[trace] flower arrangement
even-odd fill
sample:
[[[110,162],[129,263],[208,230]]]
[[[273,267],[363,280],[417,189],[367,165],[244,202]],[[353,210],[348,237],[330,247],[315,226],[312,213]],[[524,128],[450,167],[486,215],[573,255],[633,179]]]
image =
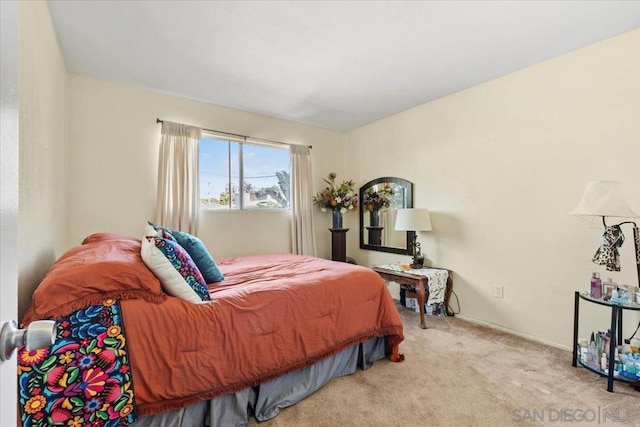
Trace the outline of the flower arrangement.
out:
[[[367,211],[378,211],[384,208],[389,208],[391,204],[391,199],[394,194],[392,183],[384,183],[368,188],[364,193],[362,202]]]
[[[336,184],[335,180],[337,175],[333,172],[328,175],[328,179],[323,179],[329,185],[322,191],[316,194],[313,198],[314,205],[318,205],[322,212],[331,211],[336,211],[344,213],[358,209],[358,196],[353,188],[355,184],[354,180],[344,181],[340,184]]]

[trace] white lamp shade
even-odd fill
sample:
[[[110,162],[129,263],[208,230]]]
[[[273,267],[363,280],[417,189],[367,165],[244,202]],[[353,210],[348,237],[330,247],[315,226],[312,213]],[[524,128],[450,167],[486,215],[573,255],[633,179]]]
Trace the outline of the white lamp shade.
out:
[[[395,230],[400,231],[428,231],[432,230],[429,210],[422,208],[413,208],[409,209],[398,209],[397,212],[395,226]]]
[[[582,198],[578,204],[570,214],[574,215],[612,217],[619,217],[630,218],[639,216],[631,210],[624,197],[620,183],[616,181],[593,181],[588,182]]]

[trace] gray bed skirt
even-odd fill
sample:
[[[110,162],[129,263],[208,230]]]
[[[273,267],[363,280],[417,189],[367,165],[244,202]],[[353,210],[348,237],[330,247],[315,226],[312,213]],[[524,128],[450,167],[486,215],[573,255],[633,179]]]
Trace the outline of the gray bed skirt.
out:
[[[253,416],[259,421],[265,421],[274,417],[283,409],[302,400],[321,388],[333,378],[353,374],[358,366],[365,371],[376,361],[386,357],[386,341],[384,337],[370,339],[348,348],[332,356],[306,367],[261,384],[210,400],[203,401],[185,408],[155,415],[142,417],[130,426],[135,427],[197,427],[246,426]]]

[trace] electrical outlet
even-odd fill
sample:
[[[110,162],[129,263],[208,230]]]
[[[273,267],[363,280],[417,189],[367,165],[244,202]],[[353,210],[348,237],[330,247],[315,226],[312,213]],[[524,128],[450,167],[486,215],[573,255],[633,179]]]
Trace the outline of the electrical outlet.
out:
[[[494,296],[497,298],[503,298],[504,294],[503,295],[504,289],[502,285],[495,284],[497,285],[494,285]]]

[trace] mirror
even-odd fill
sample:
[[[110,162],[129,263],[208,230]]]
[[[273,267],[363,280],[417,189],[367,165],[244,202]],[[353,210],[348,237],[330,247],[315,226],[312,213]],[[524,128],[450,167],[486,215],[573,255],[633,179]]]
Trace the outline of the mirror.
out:
[[[362,186],[359,191],[360,237],[360,248],[370,250],[402,254],[410,254],[410,246],[415,232],[411,231],[405,232],[394,230],[396,211],[401,208],[413,208],[413,184],[406,180],[394,177],[384,177],[372,180]]]

